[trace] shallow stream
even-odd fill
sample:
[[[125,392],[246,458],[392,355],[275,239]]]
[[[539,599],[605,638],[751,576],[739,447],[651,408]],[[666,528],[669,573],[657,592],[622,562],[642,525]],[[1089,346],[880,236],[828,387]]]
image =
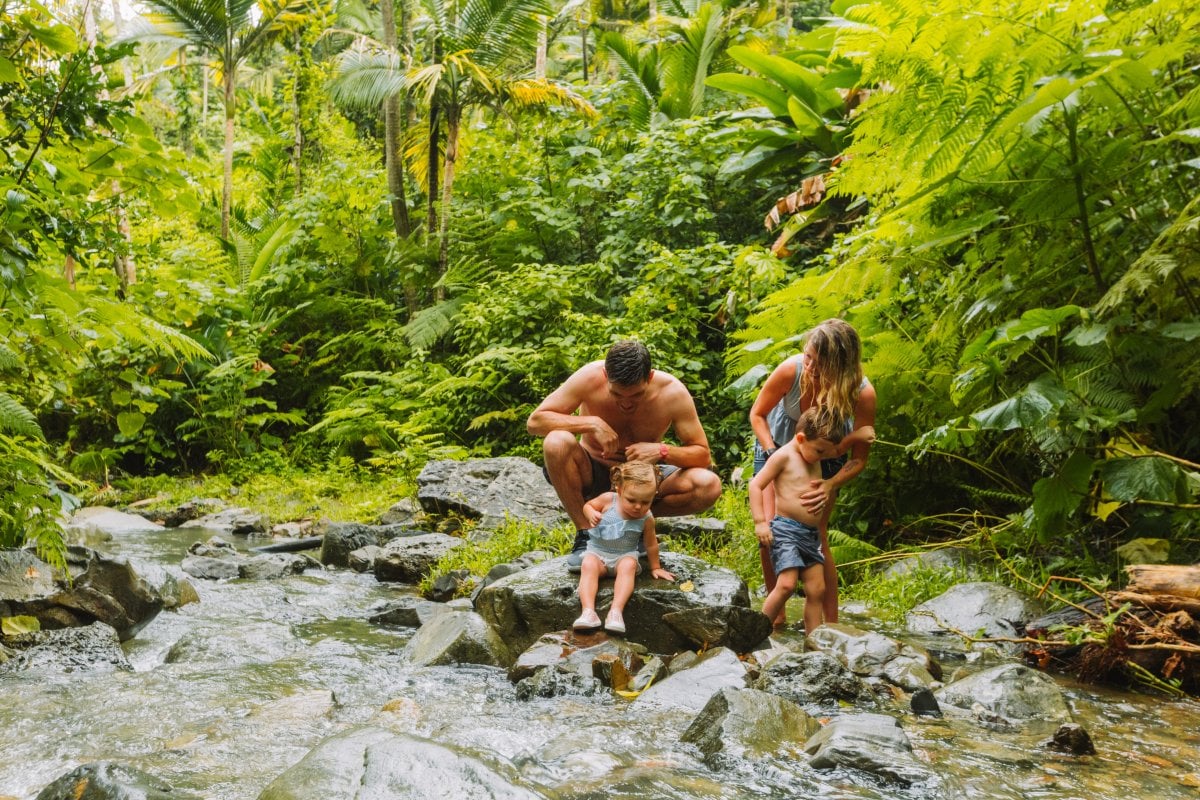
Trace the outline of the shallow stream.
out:
[[[36,670],[0,677],[0,798],[34,798],[44,786],[79,764],[101,760],[120,761],[163,779],[184,794],[215,800],[254,800],[265,786],[328,736],[369,721],[428,738],[505,768],[529,789],[560,798],[828,798],[963,797],[1113,800],[1195,800],[1200,794],[1200,703],[1060,682],[1077,721],[1090,732],[1099,755],[1073,758],[1038,746],[1047,733],[998,733],[964,720],[923,720],[895,706],[917,754],[939,777],[937,783],[902,791],[861,773],[815,770],[791,754],[712,770],[679,737],[692,718],[683,712],[647,712],[623,698],[559,698],[518,701],[503,671],[484,667],[412,668],[399,657],[412,631],[367,623],[369,609],[406,591],[349,571],[312,572],[278,581],[193,582],[202,601],[162,614],[124,646],[135,671],[50,674]],[[125,533],[100,549],[160,564],[176,573],[188,545],[211,531]],[[975,666],[946,661],[947,673]],[[869,628],[869,619],[846,618],[854,624]]]

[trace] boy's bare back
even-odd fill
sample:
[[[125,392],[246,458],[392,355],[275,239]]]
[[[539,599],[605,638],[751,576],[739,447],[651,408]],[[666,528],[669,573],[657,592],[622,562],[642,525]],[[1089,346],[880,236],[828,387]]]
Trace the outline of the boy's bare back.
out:
[[[809,489],[812,481],[822,479],[820,461],[809,463],[802,456],[794,439],[776,452],[756,478],[769,481],[774,472],[775,506],[775,513],[814,527],[819,526],[819,517],[807,509],[800,501],[800,495]]]

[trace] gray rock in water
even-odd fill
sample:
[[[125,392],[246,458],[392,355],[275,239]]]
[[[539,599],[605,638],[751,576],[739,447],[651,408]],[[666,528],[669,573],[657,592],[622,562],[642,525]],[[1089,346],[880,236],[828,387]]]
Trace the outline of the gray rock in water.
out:
[[[627,640],[646,646],[651,652],[670,653],[689,648],[691,643],[663,621],[664,614],[700,607],[736,605],[749,608],[749,597],[744,583],[731,570],[712,566],[692,557],[674,553],[661,553],[663,566],[677,576],[677,582],[655,580],[645,571],[636,578],[634,592],[624,611]],[[516,650],[523,650],[545,633],[568,629],[581,612],[577,594],[578,576],[567,572],[565,556],[527,568],[485,587],[476,598],[476,609]],[[611,603],[612,580],[602,579],[597,597],[597,608],[602,617]],[[682,591],[679,587],[683,581],[692,581],[693,591]]]
[[[211,498],[199,498],[182,503],[176,508],[160,512],[160,517],[166,527],[171,528],[178,527],[186,523],[204,516],[218,512],[225,508],[225,503],[219,499]]]
[[[973,560],[972,554],[964,548],[954,547],[946,547],[926,551],[892,562],[882,573],[885,578],[895,578],[907,575],[918,570],[928,570],[944,572],[960,571],[965,573],[971,571]]]
[[[421,627],[408,643],[403,653],[404,659],[409,663],[420,666],[459,664],[480,664],[507,668],[513,663],[514,657],[507,644],[477,613],[463,611],[438,615]]]
[[[107,556],[80,546],[69,546],[67,553],[67,565],[71,578],[69,582],[30,552],[17,550],[0,550],[0,617],[25,615],[36,617],[44,629],[85,626],[97,620],[115,628],[123,641],[133,637],[162,610],[165,602],[152,583],[143,578],[131,562],[123,556]]]
[[[776,657],[764,665],[752,687],[786,698],[798,704],[810,713],[827,714],[838,710],[840,701],[873,703],[873,696],[866,684],[837,658],[829,653],[821,651],[801,652],[789,652]]]
[[[432,602],[419,597],[412,596],[400,598],[388,604],[371,615],[368,620],[374,623],[398,625],[407,627],[418,628],[428,623],[433,617],[451,611],[444,604]]]
[[[196,556],[214,558],[236,557],[238,553],[237,548],[231,543],[214,535],[204,542],[194,542],[188,549],[188,553]]]
[[[898,720],[882,714],[862,714],[841,717],[832,721],[808,741],[804,750],[812,755],[811,766],[817,769],[827,769],[839,767],[858,769],[906,785],[925,782],[932,777],[932,773],[912,755],[912,747]]]
[[[258,800],[354,800],[400,798],[407,800],[445,800],[449,798],[469,798],[473,800],[537,800],[545,795],[519,785],[516,770],[498,758],[490,765],[476,758],[415,736],[403,735],[372,727],[365,727],[340,734],[324,741],[310,752],[297,764],[278,777],[259,795]]]
[[[321,566],[319,562],[301,554],[291,553],[270,553],[256,556],[243,560],[238,565],[238,577],[247,579],[274,580],[293,575],[301,574],[307,569]]]
[[[558,664],[551,667],[540,670],[531,676],[523,679],[516,684],[515,692],[518,700],[528,700],[536,697],[545,698],[570,695],[577,696],[592,696],[603,694],[606,690],[604,684],[594,676],[583,674],[565,664]]]
[[[344,567],[349,565],[351,553],[370,546],[377,547],[381,546],[378,530],[373,526],[356,523],[330,523],[325,527],[320,557],[321,562],[328,566]]]
[[[57,779],[38,794],[36,800],[187,800],[196,796],[176,791],[164,781],[134,768],[110,762],[95,762],[82,765]]]
[[[713,695],[725,688],[746,689],[747,671],[746,665],[728,648],[717,648],[703,654],[688,668],[673,672],[670,676],[650,686],[634,702],[635,708],[676,709],[698,713],[705,707]]]
[[[382,554],[375,560],[374,573],[377,580],[410,583],[418,583],[430,572],[436,563],[451,551],[465,545],[463,540],[449,535],[437,533],[427,533],[416,536],[394,539],[386,544]]]
[[[832,653],[842,659],[850,670],[861,676],[880,677],[909,691],[937,686],[941,673],[940,666],[923,650],[912,645],[894,640],[881,634],[838,623],[821,625],[806,638],[816,647]]]
[[[354,571],[362,573],[369,572],[373,573],[375,562],[384,552],[383,548],[377,545],[367,545],[351,552],[348,557],[347,562],[347,566]]]
[[[268,515],[245,508],[229,508],[180,523],[179,528],[204,528],[235,535],[267,535],[271,525]]]
[[[581,674],[594,676],[596,660],[608,657],[618,660],[629,674],[637,673],[642,667],[646,657],[645,648],[631,644],[623,640],[611,638],[602,633],[583,635],[572,632],[555,632],[543,636],[534,644],[518,656],[508,674],[510,681],[517,683],[548,667],[564,665]]]
[[[820,724],[797,705],[781,697],[753,689],[725,688],[713,695],[703,709],[681,736],[681,741],[695,744],[709,761],[723,757],[752,759],[787,751],[800,752],[804,744],[821,728]]]
[[[86,507],[77,509],[65,526],[65,533],[72,535],[83,533],[101,533],[109,538],[130,533],[162,531],[163,526],[141,516],[106,507]]]
[[[910,700],[910,707],[917,716],[923,716],[939,718],[943,716],[936,698],[930,690],[926,689],[922,689],[913,693]]]
[[[1060,726],[1054,733],[1051,739],[1042,743],[1045,747],[1074,755],[1096,755],[1096,750],[1089,734],[1082,726],[1074,723],[1068,723]]]
[[[206,556],[188,556],[181,562],[181,569],[190,576],[204,580],[225,580],[239,577],[239,559],[235,557],[223,558],[217,558]]]
[[[1040,603],[1006,586],[985,582],[969,582],[955,585],[941,595],[917,606],[906,614],[906,628],[914,632],[948,632],[953,629],[972,636],[1008,638],[1020,636],[1024,631],[1025,624],[1039,616],[1044,610]]]
[[[437,576],[432,582],[428,595],[431,600],[439,602],[448,602],[468,591],[474,585],[475,579],[467,569],[456,569]]]
[[[132,667],[122,649],[116,632],[111,626],[98,622],[83,627],[38,631],[7,638],[14,651],[12,658],[0,665],[0,673],[39,670],[56,673],[132,671]]]
[[[695,647],[702,649],[719,646],[728,647],[738,653],[749,652],[769,638],[772,630],[771,621],[760,612],[743,606],[727,605],[696,608],[665,614],[662,619],[673,629],[682,635]]]
[[[1071,714],[1061,690],[1051,678],[1040,672],[1019,664],[1003,664],[974,674],[946,686],[934,693],[945,712],[950,705],[961,714],[973,715],[985,722],[993,721],[992,715],[1008,722],[1027,725],[1034,723],[1054,724],[1071,721]]]
[[[478,530],[493,530],[509,518],[526,521],[547,528],[566,523],[566,517],[554,489],[542,474],[541,468],[524,458],[506,457],[463,461],[436,460],[428,462],[418,477],[418,501],[427,512],[439,514],[455,513],[479,521]]]
[[[414,498],[406,497],[399,500],[380,515],[379,523],[385,525],[411,525],[419,519],[422,513],[420,506]]]

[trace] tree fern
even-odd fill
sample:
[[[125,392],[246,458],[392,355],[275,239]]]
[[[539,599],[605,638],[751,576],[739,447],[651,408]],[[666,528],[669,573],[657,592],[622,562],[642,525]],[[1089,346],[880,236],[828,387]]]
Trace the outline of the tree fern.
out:
[[[34,415],[13,397],[5,392],[0,392],[0,433],[5,433],[24,436],[34,439],[43,439],[43,434],[41,428],[38,424]]]

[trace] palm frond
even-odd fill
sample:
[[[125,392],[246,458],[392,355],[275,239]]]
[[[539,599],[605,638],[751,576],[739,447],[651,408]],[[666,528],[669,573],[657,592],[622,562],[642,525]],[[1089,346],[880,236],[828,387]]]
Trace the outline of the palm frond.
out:
[[[385,100],[403,93],[410,84],[398,54],[373,51],[360,51],[352,50],[343,53],[339,60],[336,73],[329,84],[330,93],[335,102],[345,106],[363,109],[378,108]]]

